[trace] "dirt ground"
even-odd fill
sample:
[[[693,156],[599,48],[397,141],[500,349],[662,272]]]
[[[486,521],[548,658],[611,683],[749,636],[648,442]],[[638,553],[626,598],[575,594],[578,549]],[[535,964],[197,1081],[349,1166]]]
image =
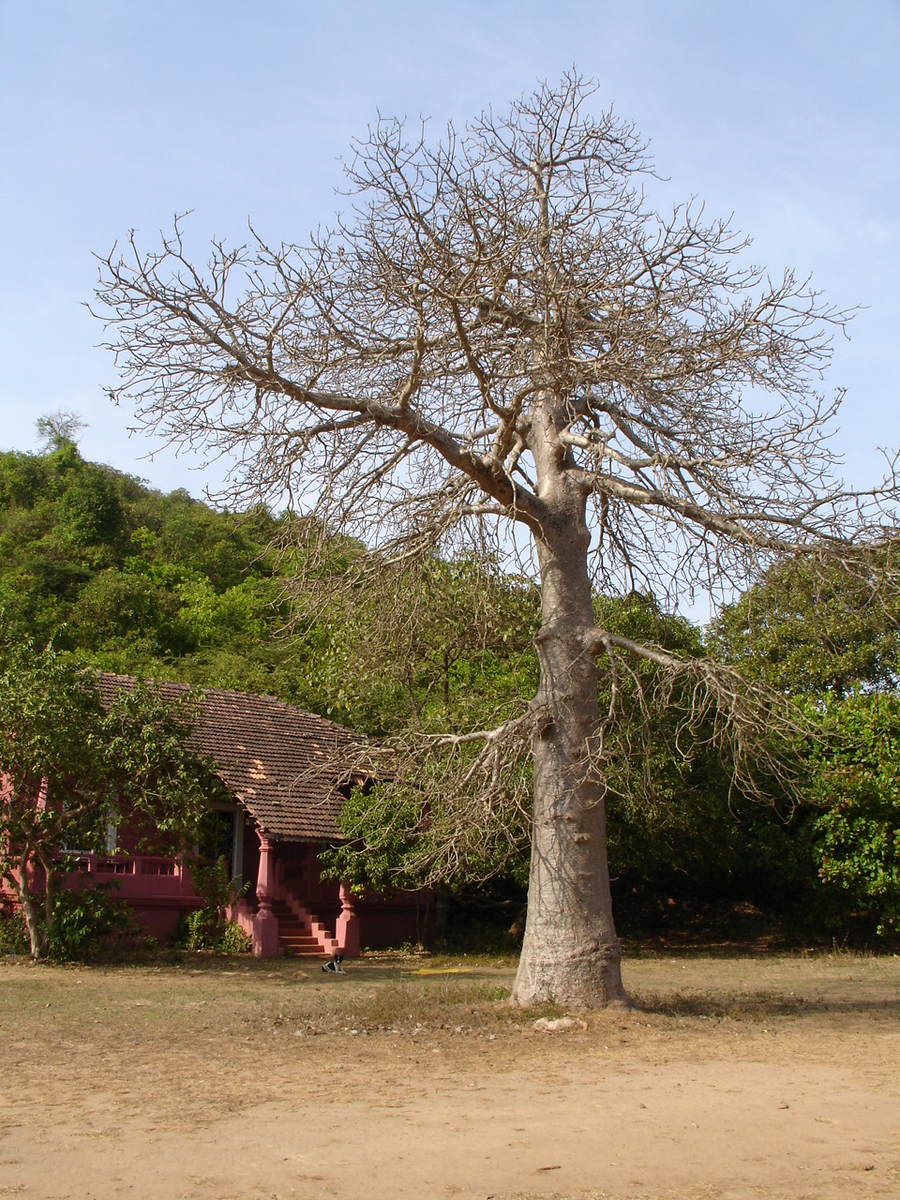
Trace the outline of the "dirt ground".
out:
[[[639,958],[628,962],[626,981],[638,1004],[634,1009],[595,1015],[567,1030],[540,1031],[533,1022],[559,1014],[514,1012],[502,999],[513,973],[508,966],[465,960],[362,960],[344,978],[324,976],[316,963],[186,960],[182,965],[53,969],[8,960],[0,966],[0,1197],[171,1200],[350,1200],[576,1198],[580,1200],[742,1200],[900,1197],[900,957],[817,956]]]

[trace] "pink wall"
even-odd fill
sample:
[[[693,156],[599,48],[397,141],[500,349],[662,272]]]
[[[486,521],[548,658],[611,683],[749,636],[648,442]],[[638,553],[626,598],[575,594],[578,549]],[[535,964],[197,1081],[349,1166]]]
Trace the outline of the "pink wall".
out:
[[[178,858],[136,854],[130,857],[89,854],[71,855],[72,870],[62,885],[75,888],[112,882],[112,895],[129,903],[136,924],[163,943],[172,937],[181,914],[200,905],[192,886],[189,868]],[[386,896],[368,895],[362,898],[351,898],[352,910],[359,918],[360,945],[364,948],[385,948],[410,943],[428,943],[433,936],[434,914],[428,891],[417,893],[396,893]],[[321,879],[317,843],[274,843],[276,883],[303,903],[333,935],[342,909],[339,881]],[[251,922],[256,907],[254,892],[260,856],[258,833],[249,825],[245,827],[243,876],[253,882],[247,901],[242,904],[242,926]],[[0,886],[0,893],[14,898],[14,893]],[[41,880],[36,880],[38,893],[42,890]]]

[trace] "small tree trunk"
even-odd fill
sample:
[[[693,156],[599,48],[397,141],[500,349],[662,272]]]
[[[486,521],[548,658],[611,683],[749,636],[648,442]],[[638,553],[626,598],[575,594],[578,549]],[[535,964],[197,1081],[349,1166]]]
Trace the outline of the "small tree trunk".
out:
[[[47,927],[43,926],[40,917],[39,906],[29,886],[27,874],[29,859],[28,854],[21,854],[19,861],[19,866],[15,881],[17,893],[24,917],[29,937],[31,958],[36,960],[45,957],[47,950]]]
[[[580,522],[577,506],[547,526],[538,544],[542,591],[543,626],[537,638],[542,678],[537,701],[542,720],[534,739],[534,818],[527,916],[523,947],[511,1002],[522,1006],[545,1002],[590,1009],[627,1002],[620,975],[620,946],[613,922],[607,858],[604,783],[590,757],[598,729],[598,673],[595,659],[585,648],[594,624],[587,561],[589,537],[581,501]]]

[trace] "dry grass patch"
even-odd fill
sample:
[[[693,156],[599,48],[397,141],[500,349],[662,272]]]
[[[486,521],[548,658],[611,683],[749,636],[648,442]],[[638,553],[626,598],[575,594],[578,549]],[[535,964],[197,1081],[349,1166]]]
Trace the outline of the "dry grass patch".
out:
[[[486,960],[364,959],[349,965],[346,977],[324,976],[316,962],[186,959],[181,965],[75,968],[0,963],[0,1049],[9,1086],[0,1093],[0,1180],[36,1198],[124,1200],[135,1177],[145,1179],[147,1200],[258,1200],[264,1195],[286,1200],[418,1200],[421,1195],[503,1200],[750,1200],[806,1194],[829,1200],[848,1195],[894,1199],[900,1187],[900,1099],[895,1070],[900,1057],[900,959],[828,956],[643,958],[625,966],[636,1007],[590,1014],[569,1029],[541,1033],[534,1019],[561,1015],[551,1008],[520,1012],[507,1003],[513,967]],[[729,1186],[739,1162],[743,1190]]]

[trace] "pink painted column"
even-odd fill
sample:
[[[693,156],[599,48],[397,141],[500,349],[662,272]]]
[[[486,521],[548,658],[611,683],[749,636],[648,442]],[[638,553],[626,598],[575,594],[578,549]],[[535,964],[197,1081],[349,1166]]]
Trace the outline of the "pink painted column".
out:
[[[341,882],[339,893],[341,905],[341,911],[336,923],[336,937],[340,953],[347,957],[353,958],[359,956],[360,940],[360,921],[352,906],[352,893],[347,883]]]
[[[272,845],[266,837],[259,833],[260,855],[256,890],[259,907],[252,924],[252,952],[255,957],[275,957],[278,953],[278,920],[272,909],[272,902],[274,895],[274,853]]]

